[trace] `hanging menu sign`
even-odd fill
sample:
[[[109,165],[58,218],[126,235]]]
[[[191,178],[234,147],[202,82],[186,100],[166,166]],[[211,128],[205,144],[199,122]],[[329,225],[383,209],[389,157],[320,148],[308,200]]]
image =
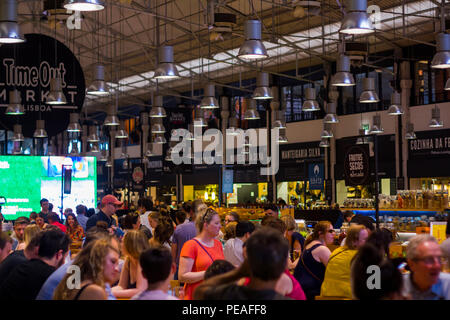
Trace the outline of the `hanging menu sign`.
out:
[[[370,176],[369,159],[369,149],[368,145],[354,145],[349,147],[348,147],[345,153],[344,165],[345,179],[346,185],[352,186],[361,185],[367,184]]]
[[[190,109],[186,108],[182,108],[176,107],[178,108],[172,108],[169,110],[168,108],[166,111],[168,114],[167,118],[164,119],[165,124],[167,124],[170,128],[175,129],[182,128],[186,129],[188,128],[188,124],[191,120],[190,111]]]
[[[132,182],[133,190],[138,191],[143,190],[144,186],[144,164],[142,163],[135,163],[133,164],[132,165]]]
[[[442,130],[434,130],[428,131],[416,132],[416,139],[408,140],[408,145],[409,159],[416,159],[434,157],[450,157],[450,129],[444,129]]]
[[[225,170],[223,171],[222,186],[222,192],[225,193],[233,193],[233,170]]]
[[[85,81],[83,71],[74,54],[63,44],[50,37],[40,34],[25,34],[26,42],[13,45],[1,45],[0,50],[0,114],[3,122],[11,131],[16,123],[22,124],[23,135],[31,138],[35,129],[37,119],[45,120],[45,127],[50,137],[65,130],[69,122],[69,112],[80,112],[85,98]],[[62,77],[62,89],[68,102],[63,105],[50,105],[45,103],[50,91],[50,80],[56,76]],[[25,115],[5,115],[6,108],[9,101],[9,93],[14,89],[19,91],[25,111]]]
[[[312,163],[308,165],[308,171],[309,189],[312,190],[323,190],[324,186],[324,164],[322,163]]]

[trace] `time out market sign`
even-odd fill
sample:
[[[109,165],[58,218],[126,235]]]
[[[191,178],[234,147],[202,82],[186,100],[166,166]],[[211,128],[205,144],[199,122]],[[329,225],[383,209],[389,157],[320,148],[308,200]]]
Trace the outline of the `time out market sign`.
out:
[[[78,61],[70,49],[60,42],[50,37],[40,34],[25,34],[26,42],[13,45],[4,45],[0,47],[0,114],[3,122],[11,131],[15,123],[22,123],[22,129],[25,136],[31,137],[35,129],[37,119],[45,120],[47,133],[52,136],[66,129],[69,122],[69,112],[80,112],[85,98],[85,83],[83,71]],[[62,88],[68,103],[64,105],[47,105],[46,100],[50,91],[50,80],[57,75],[62,78]],[[25,111],[24,115],[17,116],[5,115],[6,108],[9,101],[9,92],[15,89],[19,91]],[[55,55],[55,45],[57,54],[57,61]]]

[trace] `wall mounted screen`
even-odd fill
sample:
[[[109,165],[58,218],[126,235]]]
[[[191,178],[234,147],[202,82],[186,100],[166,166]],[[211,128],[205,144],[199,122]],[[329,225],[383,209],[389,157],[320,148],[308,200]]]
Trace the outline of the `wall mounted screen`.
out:
[[[61,190],[63,164],[72,169],[72,182],[70,194],[64,194],[63,203],[64,208],[71,208],[75,212],[76,205],[82,204],[89,208],[96,208],[97,174],[96,157],[90,157],[25,156],[0,156],[0,196],[6,197],[6,203],[2,205],[2,214],[6,220],[13,220],[20,216],[28,216],[33,211],[40,213],[40,199],[45,198],[54,205],[53,211],[59,213],[59,208],[61,205]]]

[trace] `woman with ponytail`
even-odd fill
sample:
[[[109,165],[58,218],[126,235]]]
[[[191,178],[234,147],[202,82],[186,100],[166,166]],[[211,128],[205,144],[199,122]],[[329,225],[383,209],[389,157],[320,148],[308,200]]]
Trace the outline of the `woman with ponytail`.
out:
[[[314,300],[315,296],[319,296],[322,283],[324,279],[326,266],[331,253],[327,245],[333,243],[335,232],[332,225],[329,221],[320,221],[315,225],[313,233],[309,235],[305,241],[304,248],[299,259],[299,261],[294,271],[294,276],[298,281],[303,289],[308,300]]]

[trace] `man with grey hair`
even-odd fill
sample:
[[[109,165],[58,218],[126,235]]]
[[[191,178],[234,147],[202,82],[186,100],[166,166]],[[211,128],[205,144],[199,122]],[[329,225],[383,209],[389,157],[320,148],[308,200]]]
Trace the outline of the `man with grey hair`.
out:
[[[407,248],[407,260],[411,273],[404,275],[403,295],[408,296],[414,300],[450,300],[450,274],[441,273],[442,263],[443,260],[442,251],[436,239],[430,235],[422,234],[411,238]]]

